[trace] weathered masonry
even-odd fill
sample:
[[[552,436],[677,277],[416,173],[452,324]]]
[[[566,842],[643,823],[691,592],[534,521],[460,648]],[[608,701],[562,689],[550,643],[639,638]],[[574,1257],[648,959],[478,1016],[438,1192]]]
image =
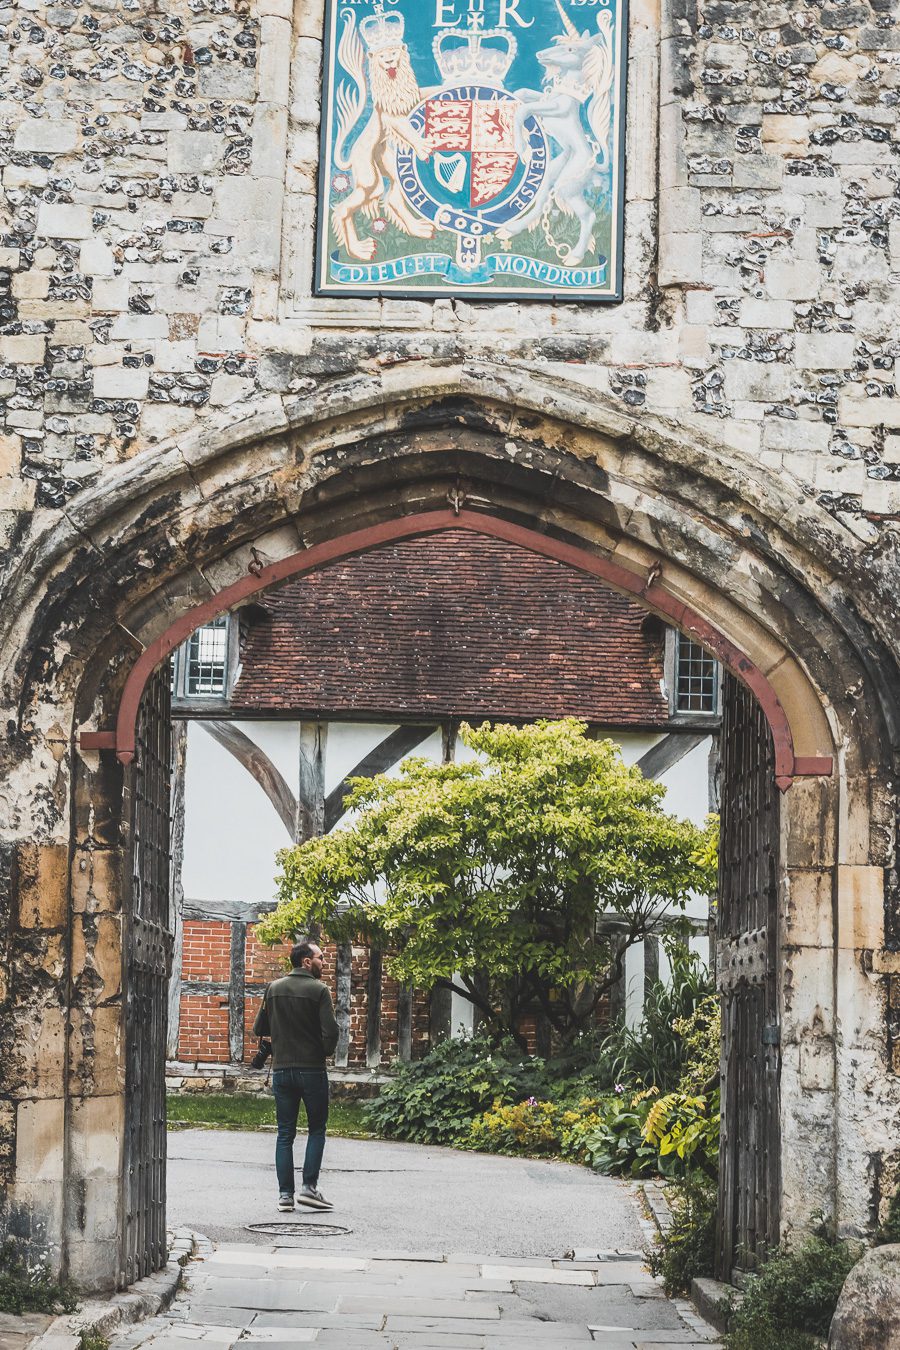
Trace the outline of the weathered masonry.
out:
[[[0,351],[3,592],[0,626],[3,1085],[0,1112],[3,1223],[85,1284],[108,1288],[159,1261],[162,1202],[160,996],[172,951],[163,897],[167,819],[165,659],[191,630],[291,576],[393,541],[460,529],[502,537],[609,583],[700,641],[729,668],[735,745],[754,760],[747,793],[732,793],[732,864],[754,891],[734,898],[724,950],[730,1013],[731,1122],[757,1110],[763,1175],[748,1183],[751,1141],[728,1129],[721,1260],[803,1224],[820,1208],[846,1233],[870,1231],[900,1171],[900,901],[897,854],[900,682],[900,409],[895,392],[900,261],[897,138],[900,25],[888,1],[631,0],[622,302],[610,304],[314,296],[312,285],[323,23],[321,0],[172,0],[163,16],[146,0],[30,1],[4,22],[11,63],[1,100],[3,205]],[[750,1213],[750,1185],[770,1202]]]

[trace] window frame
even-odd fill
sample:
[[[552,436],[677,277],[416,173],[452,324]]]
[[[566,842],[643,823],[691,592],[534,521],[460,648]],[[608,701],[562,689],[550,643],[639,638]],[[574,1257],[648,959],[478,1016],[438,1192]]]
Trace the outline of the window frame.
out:
[[[665,657],[665,683],[668,694],[670,719],[681,724],[694,723],[706,725],[721,718],[722,678],[722,664],[696,640],[674,628],[668,628],[666,634]],[[679,678],[682,641],[701,648],[713,663],[713,707],[705,710],[679,708]]]
[[[218,623],[202,625],[183,642],[172,654],[173,677],[172,682],[172,698],[173,710],[184,712],[215,709],[220,710],[229,704],[238,669],[239,641],[239,625],[232,614],[223,615],[226,634],[222,691],[211,693],[190,693],[187,688],[191,660],[190,655],[190,645],[196,634],[203,628],[219,627]]]

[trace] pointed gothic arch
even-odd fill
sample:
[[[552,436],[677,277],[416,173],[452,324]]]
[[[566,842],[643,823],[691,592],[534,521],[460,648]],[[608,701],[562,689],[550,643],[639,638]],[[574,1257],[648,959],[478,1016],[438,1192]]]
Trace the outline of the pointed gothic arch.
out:
[[[326,383],[303,400],[274,400],[240,425],[147,450],[75,498],[61,524],[26,545],[0,626],[0,676],[18,712],[12,745],[14,883],[20,914],[39,904],[33,925],[68,952],[65,976],[50,1001],[35,998],[14,1011],[36,1048],[16,1064],[7,1223],[29,1224],[55,1259],[85,1284],[108,1285],[121,1277],[121,1234],[87,1219],[73,1196],[121,1214],[120,1171],[124,1138],[120,922],[129,891],[123,879],[130,826],[123,814],[130,732],[144,682],[185,628],[307,564],[323,565],[356,535],[355,548],[449,524],[502,532],[619,586],[698,636],[748,683],[769,717],[786,792],[779,830],[778,918],[781,935],[781,1220],[796,1227],[818,1206],[833,1214],[843,1232],[866,1229],[890,1155],[884,1138],[900,1113],[884,999],[894,956],[892,784],[900,707],[885,568],[874,566],[866,544],[781,479],[775,486],[747,456],[648,414],[636,421],[576,382],[486,362],[418,366]],[[59,1121],[65,1144],[57,1169],[35,1181],[16,1160],[24,1107]],[[11,962],[27,981],[31,947],[20,941]],[[813,1127],[822,1146],[814,1156],[796,1143]],[[43,1096],[26,1099],[25,1084],[37,1072]],[[57,1039],[69,1046],[61,1062],[53,1058]]]

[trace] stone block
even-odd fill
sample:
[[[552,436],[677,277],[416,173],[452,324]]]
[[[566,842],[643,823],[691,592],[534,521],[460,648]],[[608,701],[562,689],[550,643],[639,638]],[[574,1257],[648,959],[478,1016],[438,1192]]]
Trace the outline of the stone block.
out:
[[[784,813],[784,829],[786,837],[785,854],[786,864],[791,868],[816,869],[829,867],[834,863],[836,845],[834,812],[832,798],[837,788],[833,778],[797,778],[790,788]]]
[[[799,1066],[800,1085],[806,1091],[830,1091],[834,1089],[835,1075],[834,1042],[831,1037],[821,1036],[803,1036],[800,1041]]]
[[[881,425],[894,429],[900,429],[900,402],[897,398],[879,397],[865,398],[856,393],[841,393],[838,403],[840,423],[847,426],[874,427]]]
[[[18,1102],[17,1111],[16,1140],[16,1171],[30,1180],[39,1181],[62,1181],[65,1169],[65,1103],[60,1097]]]
[[[121,1007],[115,1005],[81,1009],[73,1018],[69,1062],[70,1091],[74,1095],[114,1096],[122,1086],[124,1071],[124,1044]]]
[[[238,375],[232,375],[220,373],[213,378],[210,391],[210,405],[229,405],[253,394],[253,382]]]
[[[820,370],[847,369],[853,366],[856,341],[855,335],[833,332],[824,334],[814,333],[797,333],[795,340],[795,363],[799,369]]]
[[[32,929],[55,929],[65,926],[68,912],[68,848],[64,845],[48,845],[22,844],[18,854],[18,902],[20,927]]]
[[[659,250],[659,285],[664,286],[701,282],[704,278],[702,250],[702,235],[698,232],[693,233],[674,233],[661,236]]]
[[[12,294],[18,299],[44,299],[48,296],[50,287],[50,273],[33,268],[27,271],[21,272],[13,276],[11,286]]]
[[[791,330],[794,323],[794,304],[788,300],[773,300],[762,298],[746,297],[741,301],[740,316],[741,325],[747,328],[760,329]]]
[[[117,277],[112,276],[95,280],[93,288],[93,296],[94,310],[99,313],[110,312],[126,312],[128,308],[129,288],[129,278],[121,275]]]
[[[805,152],[808,145],[809,122],[806,117],[798,115],[764,114],[762,120],[762,131],[761,138],[764,149],[772,153],[779,154]]]
[[[21,465],[21,436],[10,434],[0,434],[0,478],[14,475],[18,473]]]
[[[832,948],[833,943],[833,916],[832,895],[833,875],[831,869],[809,869],[791,868],[787,874],[782,889],[781,911],[783,916],[782,940],[785,946]]]
[[[83,274],[95,277],[112,277],[114,270],[114,256],[111,247],[100,239],[94,238],[85,241],[81,246],[79,262],[80,269]]]
[[[789,369],[778,363],[766,364],[752,361],[732,360],[725,365],[725,390],[727,398],[759,402],[778,402],[784,399],[790,391],[791,377]]]
[[[884,918],[885,884],[884,869],[879,867],[840,865],[837,870],[837,901],[838,923],[837,946],[847,949],[878,949],[884,946]]]
[[[16,129],[13,148],[18,152],[29,153],[56,154],[69,153],[75,150],[78,140],[78,125],[74,118],[65,121],[46,118],[28,118],[21,122]]]
[[[21,1061],[24,1079],[18,1089],[18,1096],[39,1097],[59,1097],[63,1093],[66,1037],[66,1015],[59,1007],[47,1006],[39,1009],[32,1024],[20,1041],[17,1061]],[[15,1090],[16,1084],[11,1082],[10,1087]]]
[[[171,131],[167,142],[168,148],[167,165],[171,173],[208,173],[219,169],[223,160],[226,142],[223,136],[215,132],[203,131]]]
[[[142,408],[140,424],[142,437],[150,444],[169,438],[187,430],[196,421],[196,414],[191,408],[184,408],[171,404],[159,404],[149,403]]]
[[[70,1128],[70,1143],[74,1168],[81,1177],[119,1177],[124,1130],[124,1100],[117,1092],[115,1096],[91,1096],[87,1098],[76,1098],[72,1104],[72,1124]]]
[[[40,364],[44,361],[46,338],[41,335],[18,335],[0,337],[0,356],[6,362],[13,364],[36,365]]]
[[[72,872],[72,906],[74,914],[87,913],[117,913],[121,910],[122,854],[119,849],[96,848],[92,846],[76,849]]]
[[[819,266],[813,262],[782,257],[769,261],[766,267],[766,286],[771,299],[799,300],[812,299],[818,294],[821,280]]]
[[[261,39],[257,75],[257,96],[260,103],[273,103],[287,106],[290,97],[291,39],[291,25],[287,20],[271,15],[262,18],[260,23]],[[294,59],[302,68],[304,64],[311,78],[302,80],[300,87],[317,89],[321,60],[321,43],[299,37],[294,40]],[[310,51],[317,49],[313,76],[310,69]]]
[[[843,220],[844,210],[842,199],[838,196],[816,195],[810,195],[805,198],[804,213],[806,224],[814,228],[831,228],[840,226]]]
[[[125,341],[164,339],[168,337],[169,325],[167,317],[160,314],[141,315],[137,314],[121,314],[112,324],[111,339]]]
[[[735,188],[780,189],[783,182],[783,161],[779,155],[739,155],[735,162],[733,172],[733,183]]]
[[[150,368],[145,366],[134,368],[127,368],[116,365],[95,368],[93,376],[93,387],[95,396],[99,398],[122,399],[144,399],[148,394]]]
[[[895,220],[890,223],[889,230],[889,246],[890,256],[892,264],[896,266],[900,265],[900,221]]]
[[[83,981],[90,985],[95,999],[104,1002],[118,996],[121,991],[122,962],[121,921],[118,915],[103,914],[99,915],[85,914],[73,917],[72,976],[74,982]]]
[[[43,203],[39,205],[37,224],[37,234],[46,238],[87,239],[93,235],[92,215],[89,208],[81,205]]]
[[[659,201],[660,223],[660,232],[664,234],[699,231],[704,223],[701,211],[702,199],[699,189],[684,187],[670,187],[661,191]]]

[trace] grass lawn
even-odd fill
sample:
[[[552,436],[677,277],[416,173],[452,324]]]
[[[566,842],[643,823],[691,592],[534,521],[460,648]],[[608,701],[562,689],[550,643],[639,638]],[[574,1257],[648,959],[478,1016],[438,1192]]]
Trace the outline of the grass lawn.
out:
[[[169,1095],[167,1099],[168,1129],[177,1129],[185,1127],[254,1130],[275,1128],[275,1115],[273,1098],[267,1093],[258,1095],[252,1094],[200,1093]],[[365,1121],[362,1110],[362,1103],[332,1100],[329,1109],[328,1133],[333,1136],[360,1139],[376,1137]],[[304,1114],[301,1108],[300,1127],[304,1124]]]

